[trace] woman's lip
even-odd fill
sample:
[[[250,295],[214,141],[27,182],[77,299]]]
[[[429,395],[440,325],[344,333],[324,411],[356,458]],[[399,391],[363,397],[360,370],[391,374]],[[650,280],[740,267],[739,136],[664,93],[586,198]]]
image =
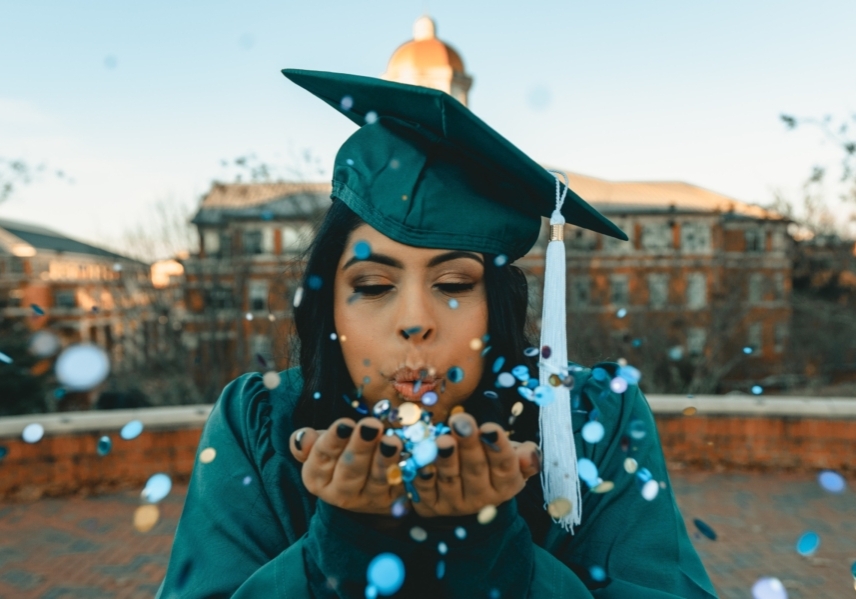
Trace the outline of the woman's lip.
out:
[[[417,391],[413,391],[417,381],[401,381],[399,382],[393,382],[393,386],[395,389],[401,396],[410,401],[419,401],[426,392],[435,390],[436,382],[422,382]]]

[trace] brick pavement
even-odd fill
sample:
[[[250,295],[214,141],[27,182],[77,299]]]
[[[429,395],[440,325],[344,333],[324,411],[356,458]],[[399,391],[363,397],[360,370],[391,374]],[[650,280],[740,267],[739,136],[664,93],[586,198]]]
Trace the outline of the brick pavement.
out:
[[[812,476],[786,473],[748,474],[676,473],[672,478],[678,500],[697,547],[723,599],[751,597],[750,588],[759,576],[778,576],[785,584],[792,599],[835,599],[855,596],[850,566],[856,559],[856,497],[851,489],[841,495],[830,495],[819,488]],[[85,599],[153,597],[167,563],[171,540],[180,512],[186,487],[178,485],[161,505],[161,520],[149,533],[138,533],[131,525],[131,518],[139,500],[136,493],[126,492],[104,496],[45,499],[29,504],[0,504],[0,597],[22,599]],[[810,528],[820,534],[822,543],[815,557],[802,558],[793,550],[797,537]],[[691,520],[701,518],[718,533],[714,542],[698,534]]]

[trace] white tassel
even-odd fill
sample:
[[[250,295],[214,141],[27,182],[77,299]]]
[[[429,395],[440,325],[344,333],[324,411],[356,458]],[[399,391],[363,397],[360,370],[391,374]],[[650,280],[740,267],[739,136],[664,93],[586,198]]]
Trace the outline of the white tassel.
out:
[[[551,240],[547,246],[541,327],[541,348],[550,347],[549,357],[544,358],[542,353],[539,382],[553,390],[554,401],[540,408],[540,445],[542,452],[542,465],[541,478],[545,504],[548,505],[561,498],[570,502],[571,510],[556,520],[564,529],[573,533],[573,527],[581,523],[581,492],[577,469],[577,459],[573,434],[570,394],[565,384],[554,387],[549,382],[550,374],[568,375],[566,316],[566,261],[565,248],[562,233],[565,222],[561,212],[567,190],[567,178],[564,193],[560,194],[560,183],[556,178],[556,208],[551,217]],[[558,173],[564,178],[564,173]]]

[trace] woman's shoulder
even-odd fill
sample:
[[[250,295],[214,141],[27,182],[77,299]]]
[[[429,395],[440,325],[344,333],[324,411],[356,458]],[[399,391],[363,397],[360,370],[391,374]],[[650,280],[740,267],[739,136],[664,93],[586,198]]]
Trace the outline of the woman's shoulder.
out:
[[[587,368],[570,362],[568,368],[574,379],[574,386],[571,391],[572,408],[576,412],[586,412],[591,420],[599,420],[603,422],[621,422],[628,423],[633,420],[643,420],[646,424],[653,421],[653,416],[646,399],[639,386],[641,373],[634,367],[613,362],[600,362]],[[580,429],[586,420],[575,418],[575,424],[579,423]]]

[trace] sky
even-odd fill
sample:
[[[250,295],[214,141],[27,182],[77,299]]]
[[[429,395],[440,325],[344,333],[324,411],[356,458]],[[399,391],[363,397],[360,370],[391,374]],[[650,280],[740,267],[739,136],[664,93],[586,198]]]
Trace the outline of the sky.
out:
[[[72,181],[45,175],[0,204],[0,217],[37,223],[80,239],[122,248],[130,228],[154,226],[153,206],[166,202],[192,209],[214,180],[232,176],[220,163],[252,152],[265,162],[289,165],[295,154],[309,148],[327,168],[355,125],[279,74],[285,66],[379,76],[396,47],[412,38],[412,23],[425,12],[436,20],[438,36],[458,50],[475,81],[469,99],[474,112],[539,162],[610,180],[683,180],[751,203],[769,204],[777,191],[794,200],[814,164],[834,164],[840,156],[818,130],[807,127],[787,132],[778,115],[846,117],[856,111],[856,78],[852,61],[852,25],[856,20],[856,3],[850,0],[689,2],[666,0],[589,2],[540,0],[483,2],[442,0],[166,2],[0,0],[0,156],[63,170]]]

